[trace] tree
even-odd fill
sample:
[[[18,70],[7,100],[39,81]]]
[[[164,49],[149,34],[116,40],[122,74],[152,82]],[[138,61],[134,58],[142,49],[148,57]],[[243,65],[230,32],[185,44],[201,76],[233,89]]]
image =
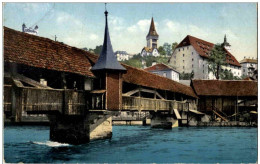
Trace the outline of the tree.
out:
[[[166,53],[163,47],[161,45],[158,49],[158,51],[160,54],[161,55],[165,55]]]
[[[100,45],[99,46],[95,46],[97,47],[93,50],[95,54],[100,54],[102,50],[102,47],[104,46]]]
[[[172,43],[172,53],[174,51],[178,44],[179,43],[176,42]]]
[[[172,52],[172,48],[170,44],[169,43],[165,43],[163,44],[163,48],[164,50],[166,55],[169,56],[170,56]]]
[[[223,69],[222,71],[221,66],[225,66],[226,64],[226,53],[224,49],[220,44],[216,44],[212,50],[210,52],[208,63],[209,71],[213,73],[213,75],[217,78],[215,79],[219,79],[220,77],[221,72],[223,72]]]

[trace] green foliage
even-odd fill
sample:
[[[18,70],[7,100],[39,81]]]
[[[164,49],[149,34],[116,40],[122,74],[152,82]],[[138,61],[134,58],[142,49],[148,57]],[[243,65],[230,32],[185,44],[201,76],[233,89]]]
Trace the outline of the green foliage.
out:
[[[213,75],[217,78],[215,79],[219,79],[220,75],[222,72],[221,66],[227,65],[226,64],[226,52],[225,52],[223,47],[219,44],[216,44],[212,50],[211,51],[209,57],[208,63],[209,71],[213,73]]]
[[[244,79],[239,77],[232,75],[234,74],[230,71],[232,70],[229,70],[225,69],[225,71],[224,69],[220,75],[220,78],[223,80],[239,80]]]
[[[174,51],[178,44],[179,43],[176,42],[172,43],[172,53]]]
[[[166,53],[163,47],[161,45],[158,49],[159,54],[162,55],[166,55]]]
[[[90,49],[86,48],[88,47],[82,48],[83,50],[91,52],[99,55],[101,53],[102,49],[103,46],[101,45],[98,46],[97,45],[95,49],[88,48]]]
[[[182,80],[189,80],[193,78],[194,77],[194,73],[192,72],[190,73],[180,73],[179,77],[181,81]]]
[[[130,59],[126,61],[123,61],[121,62],[131,66],[139,68],[142,68],[142,61],[143,59],[146,63],[147,68],[148,67],[152,65],[153,62],[162,63],[167,64],[168,62],[168,57],[162,56],[157,57],[151,56],[143,57],[142,58],[140,54],[136,55],[134,55],[133,58]]]
[[[142,63],[141,62],[142,56],[141,58],[140,52],[138,55],[134,55],[133,58],[130,59],[125,61],[123,61],[121,62],[131,66],[139,68],[142,68]]]
[[[166,55],[170,56],[172,52],[172,47],[169,43],[165,43],[163,44],[163,48],[164,50]]]

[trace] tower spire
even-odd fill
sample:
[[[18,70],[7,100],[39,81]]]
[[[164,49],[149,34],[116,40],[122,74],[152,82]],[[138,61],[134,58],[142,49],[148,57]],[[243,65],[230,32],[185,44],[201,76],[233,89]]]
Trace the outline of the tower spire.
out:
[[[105,4],[105,13],[104,11],[105,17],[105,29],[104,40],[102,50],[98,59],[98,60],[92,68],[91,70],[93,71],[100,70],[117,70],[126,71],[126,69],[118,62],[116,57],[114,54],[111,42],[109,33],[107,17],[108,17],[108,12],[106,8],[106,2]]]
[[[154,23],[153,17],[152,17],[149,31],[147,35],[148,36],[159,36],[156,31]]]

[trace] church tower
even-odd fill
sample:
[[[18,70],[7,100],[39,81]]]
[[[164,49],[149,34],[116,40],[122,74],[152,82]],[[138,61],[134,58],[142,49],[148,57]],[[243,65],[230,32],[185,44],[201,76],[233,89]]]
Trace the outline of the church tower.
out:
[[[231,46],[227,41],[226,34],[224,37],[224,42],[222,44],[223,47],[230,52],[231,52]]]
[[[147,47],[152,49],[157,48],[159,36],[156,31],[154,23],[153,16],[152,18],[149,31],[146,37],[147,43]]]

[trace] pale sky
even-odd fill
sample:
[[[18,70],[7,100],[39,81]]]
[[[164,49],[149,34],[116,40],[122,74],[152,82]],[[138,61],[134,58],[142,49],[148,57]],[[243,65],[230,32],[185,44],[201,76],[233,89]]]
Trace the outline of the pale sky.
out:
[[[257,58],[257,3],[109,3],[107,6],[110,35],[114,51],[126,51],[129,53],[139,53],[146,44],[146,36],[148,32],[152,15],[154,18],[157,32],[159,35],[159,46],[166,42],[168,43],[179,42],[188,35],[191,35],[204,40],[214,43],[222,43],[225,34],[227,35],[227,39],[231,46],[233,55],[240,61],[244,56]],[[5,3],[3,9],[3,25],[10,28],[20,31],[22,30],[22,24],[25,23],[27,27],[39,25],[39,36],[46,37],[54,40],[54,35],[58,36],[57,40],[66,44],[80,48],[86,47],[92,48],[103,43],[105,18],[104,15],[104,3]]]

